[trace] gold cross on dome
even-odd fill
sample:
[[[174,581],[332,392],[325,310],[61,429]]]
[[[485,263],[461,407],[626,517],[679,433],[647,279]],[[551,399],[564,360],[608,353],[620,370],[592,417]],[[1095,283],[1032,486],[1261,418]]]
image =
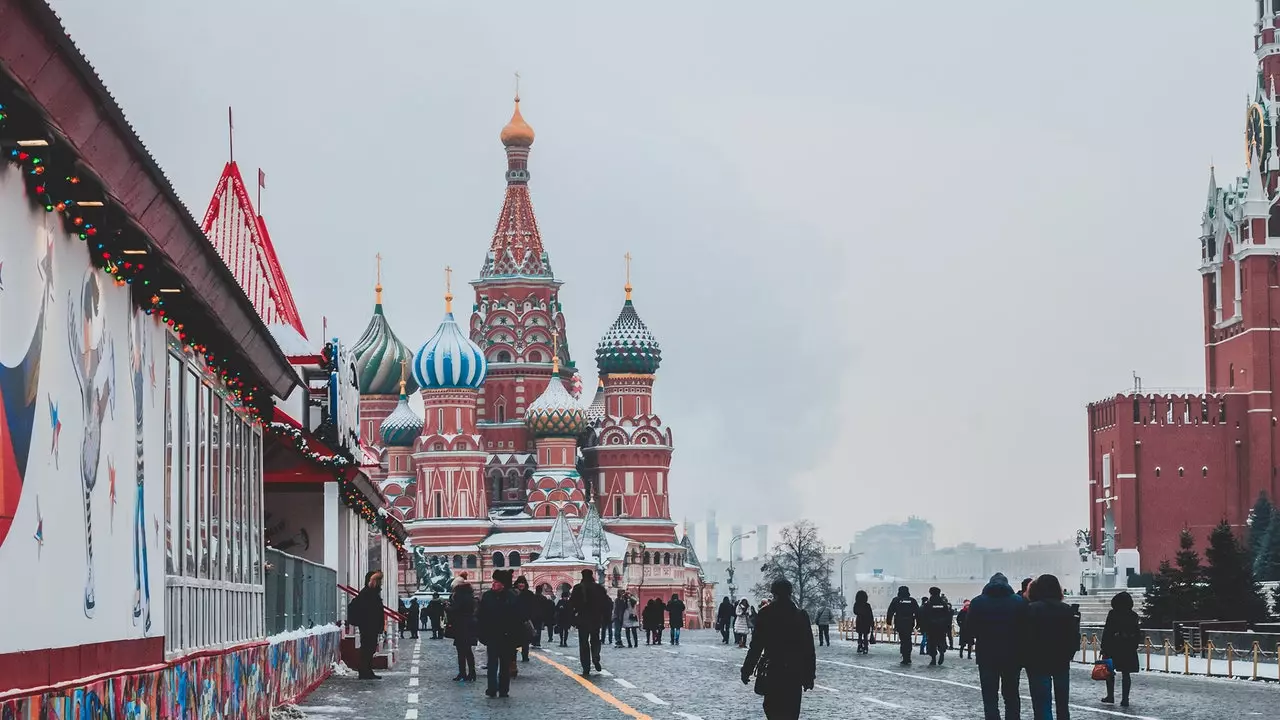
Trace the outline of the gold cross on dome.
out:
[[[558,330],[553,329],[552,333],[553,337],[553,358],[552,362],[553,366],[552,371],[553,376],[558,375],[559,371],[558,344]]]
[[[520,98],[519,91],[520,80],[521,78],[520,74],[517,70],[514,74],[515,80],[515,100],[518,104]]]
[[[446,288],[446,293],[451,293],[451,275],[452,271],[450,266],[446,266],[445,270]]]
[[[632,257],[629,251],[624,255],[626,271],[625,271],[626,283],[624,287],[626,294],[626,299],[631,300],[632,287],[630,281],[630,268]]]
[[[402,358],[400,362],[402,372],[400,382],[400,389],[401,395],[404,395],[406,391],[407,379],[407,368],[408,360]]]
[[[381,265],[382,257],[380,253],[375,254],[376,264],[376,283],[375,287],[376,299],[377,304],[381,304],[382,287],[381,280]]]

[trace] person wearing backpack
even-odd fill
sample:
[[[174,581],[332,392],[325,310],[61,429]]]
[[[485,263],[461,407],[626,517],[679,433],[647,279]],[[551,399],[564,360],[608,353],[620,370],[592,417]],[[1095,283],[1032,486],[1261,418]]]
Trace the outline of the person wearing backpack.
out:
[[[756,693],[763,696],[763,707],[767,720],[799,720],[803,690],[813,690],[816,677],[816,659],[814,641],[808,613],[796,606],[792,599],[793,587],[789,581],[780,578],[771,585],[773,601],[759,611],[748,651],[741,670],[741,679],[744,684],[750,683],[752,675],[756,675]]]

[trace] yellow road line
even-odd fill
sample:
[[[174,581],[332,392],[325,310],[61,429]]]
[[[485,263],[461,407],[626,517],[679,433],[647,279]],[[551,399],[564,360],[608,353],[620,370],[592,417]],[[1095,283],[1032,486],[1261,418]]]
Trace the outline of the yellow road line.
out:
[[[541,653],[533,653],[534,657],[558,670],[578,683],[594,695],[608,703],[627,716],[635,720],[652,720],[650,716],[642,713],[587,680],[569,668],[552,660]]]

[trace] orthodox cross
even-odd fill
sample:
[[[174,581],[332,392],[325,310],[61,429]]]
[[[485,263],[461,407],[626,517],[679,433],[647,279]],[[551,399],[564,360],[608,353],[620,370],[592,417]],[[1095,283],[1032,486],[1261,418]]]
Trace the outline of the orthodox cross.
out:
[[[1105,503],[1105,505],[1108,510],[1111,509],[1111,505],[1112,501],[1119,500],[1118,496],[1108,494],[1104,497],[1095,499],[1095,503]]]
[[[553,337],[553,376],[559,373],[558,342],[558,330],[553,329],[552,333]]]
[[[452,271],[450,266],[446,266],[445,270],[446,288],[445,301],[446,299],[446,312],[452,313],[452,304],[453,296],[451,292],[451,275]]]
[[[401,395],[405,395],[407,380],[407,368],[408,360],[402,358],[400,362],[402,372],[400,382],[400,389]]]
[[[376,261],[376,283],[375,287],[376,297],[376,302],[380,305],[382,301],[381,266],[382,257],[380,253],[375,255]]]
[[[626,293],[626,299],[630,301],[631,297],[632,287],[630,281],[630,266],[632,257],[629,251],[624,255],[626,271],[625,269],[626,283],[624,288]]]
[[[520,75],[518,71],[514,72],[515,82],[515,101],[519,103],[519,96]]]

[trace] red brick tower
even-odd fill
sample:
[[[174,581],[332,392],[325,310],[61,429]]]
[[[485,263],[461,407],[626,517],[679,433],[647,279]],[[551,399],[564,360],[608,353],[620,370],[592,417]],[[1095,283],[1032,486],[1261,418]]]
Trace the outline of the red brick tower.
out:
[[[652,410],[652,388],[661,359],[660,346],[638,315],[632,302],[628,255],[628,277],[625,302],[618,318],[601,340],[596,352],[598,369],[603,382],[603,417],[598,419],[595,413],[592,437],[584,451],[584,463],[587,474],[595,484],[597,503],[608,530],[645,542],[676,542],[675,525],[670,519],[668,474],[673,448],[672,432]]]
[[[490,458],[486,472],[488,496],[491,504],[517,513],[527,502],[527,487],[534,465],[534,440],[523,420],[528,404],[543,393],[552,375],[553,335],[558,335],[559,379],[568,381],[573,375],[558,292],[561,283],[555,278],[542,241],[529,194],[528,157],[535,133],[521,115],[517,94],[513,116],[500,135],[507,157],[505,198],[479,279],[472,282],[476,295],[470,325],[471,339],[481,348],[488,362],[488,373],[477,400],[478,427]]]
[[[1089,406],[1090,442],[1090,527],[1096,551],[1138,550],[1144,572],[1176,554],[1178,532],[1186,526],[1203,542],[1211,527],[1224,519],[1243,530],[1252,503],[1262,493],[1277,497],[1277,409],[1273,395],[1280,369],[1280,208],[1274,208],[1280,171],[1280,153],[1276,141],[1280,112],[1275,87],[1280,68],[1279,1],[1260,0],[1255,48],[1259,63],[1255,88],[1247,105],[1244,132],[1246,173],[1222,188],[1212,169],[1200,235],[1206,394],[1142,394],[1141,388]]]

